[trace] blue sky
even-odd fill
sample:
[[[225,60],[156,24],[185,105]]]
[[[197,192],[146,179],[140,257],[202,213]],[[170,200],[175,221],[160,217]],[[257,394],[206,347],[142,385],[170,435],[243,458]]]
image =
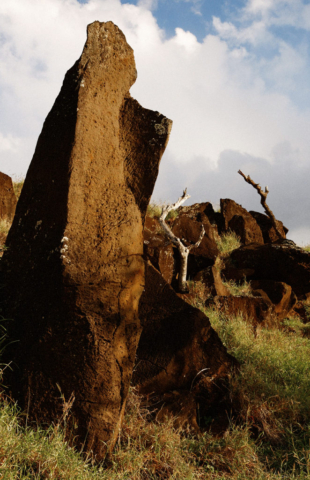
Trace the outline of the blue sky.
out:
[[[138,73],[138,78],[130,93],[145,107],[160,111],[173,120],[173,127],[168,147],[163,158],[153,200],[175,201],[186,186],[192,197],[191,202],[211,201],[216,204],[220,198],[232,198],[246,208],[261,211],[257,194],[236,174],[239,168],[270,189],[269,203],[276,216],[290,229],[290,237],[301,243],[310,243],[310,195],[308,186],[310,175],[310,0],[134,0],[127,2],[120,0],[11,0],[0,2],[0,170],[15,176],[26,175],[43,122],[59,91],[65,73],[79,56],[86,38],[86,26],[94,20],[113,21],[122,29],[134,50]]]

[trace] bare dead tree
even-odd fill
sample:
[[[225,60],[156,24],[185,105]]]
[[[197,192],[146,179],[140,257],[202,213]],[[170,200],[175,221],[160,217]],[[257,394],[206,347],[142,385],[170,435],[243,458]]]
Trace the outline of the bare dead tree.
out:
[[[181,259],[181,263],[178,281],[179,289],[180,291],[185,293],[187,290],[187,281],[186,283],[187,272],[188,256],[191,250],[199,246],[202,240],[205,233],[204,225],[202,225],[201,233],[199,238],[196,243],[189,246],[184,245],[181,240],[181,239],[175,236],[168,225],[166,224],[165,220],[170,211],[175,210],[181,206],[189,197],[191,196],[187,194],[187,189],[185,189],[182,196],[178,199],[176,203],[169,205],[163,207],[161,215],[159,219],[160,224],[169,240],[177,246],[180,253]]]
[[[283,235],[279,230],[277,225],[277,221],[273,213],[269,207],[266,202],[267,196],[269,192],[268,186],[265,187],[265,191],[263,191],[260,185],[260,184],[254,182],[249,175],[245,176],[243,172],[240,169],[238,172],[244,179],[244,180],[255,188],[259,194],[261,198],[261,204],[263,207],[267,216],[271,219],[272,224],[280,240],[281,239],[286,239]]]

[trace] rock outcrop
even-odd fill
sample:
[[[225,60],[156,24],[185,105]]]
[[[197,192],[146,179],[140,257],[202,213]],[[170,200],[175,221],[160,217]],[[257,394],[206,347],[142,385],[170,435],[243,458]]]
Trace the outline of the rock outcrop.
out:
[[[299,299],[305,298],[310,291],[310,253],[298,247],[289,241],[285,240],[277,243],[261,245],[253,244],[241,247],[233,251],[230,256],[225,262],[225,267],[222,272],[226,279],[241,279],[241,274],[245,273],[247,280],[265,280],[284,283],[290,286]]]
[[[251,211],[249,213],[255,219],[261,230],[263,237],[265,243],[270,243],[275,242],[279,239],[271,220],[268,216],[259,212]],[[285,227],[281,221],[277,220],[277,227],[283,238],[285,238],[287,233],[288,233],[288,229]]]
[[[12,370],[7,369],[4,381],[22,408],[27,407],[30,421],[35,420],[42,424],[49,424],[62,417],[63,407],[60,392],[67,402],[72,393],[75,398],[71,413],[78,428],[73,432],[77,443],[94,452],[99,460],[105,454],[107,442],[112,446],[118,433],[128,390],[141,329],[137,306],[144,287],[143,221],[157,175],[160,159],[166,147],[172,122],[159,113],[142,108],[128,93],[136,78],[134,55],[123,34],[112,22],[102,23],[96,21],[88,27],[87,40],[81,57],[67,73],[60,93],[44,123],[25,182],[12,227],[7,240],[8,249],[2,262],[5,286],[5,315],[13,320],[9,329],[11,344],[7,350],[5,360],[11,362]]]
[[[163,233],[162,228],[158,220],[147,216],[144,225],[144,254],[151,262],[154,267],[159,270],[164,279],[167,283],[171,284],[173,278],[175,261],[174,258],[174,249],[172,244]]]
[[[228,199],[220,199],[221,207],[221,211],[224,221],[225,231],[230,230],[234,232],[239,236],[242,243],[246,245],[252,243],[256,243],[263,244],[264,242],[262,232],[255,218],[245,209],[243,207],[232,200]]]
[[[12,180],[9,176],[5,174],[0,172],[0,219],[7,219],[9,222],[13,219],[15,212],[17,201],[13,186]]]

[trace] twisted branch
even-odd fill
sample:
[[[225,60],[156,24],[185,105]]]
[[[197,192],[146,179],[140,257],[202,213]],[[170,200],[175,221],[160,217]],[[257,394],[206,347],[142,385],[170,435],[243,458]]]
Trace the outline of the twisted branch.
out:
[[[279,230],[277,225],[277,221],[273,213],[269,207],[266,202],[267,196],[269,192],[268,186],[265,187],[265,191],[263,191],[259,183],[255,183],[248,174],[248,176],[245,176],[243,172],[240,169],[238,172],[244,179],[244,180],[255,188],[259,194],[261,198],[261,204],[263,207],[267,216],[271,219],[272,224],[280,240],[285,238]]]
[[[174,235],[170,228],[166,223],[165,220],[169,212],[178,208],[191,196],[187,194],[187,189],[185,189],[182,196],[177,200],[177,202],[171,205],[163,206],[162,213],[159,219],[160,224],[169,240],[177,246],[179,250],[181,258],[181,263],[179,277],[179,288],[181,292],[186,292],[187,290],[186,278],[187,274],[187,262],[189,253],[193,248],[197,248],[200,244],[205,234],[205,230],[203,224],[202,226],[201,233],[199,238],[196,243],[189,246],[184,245],[181,239]]]

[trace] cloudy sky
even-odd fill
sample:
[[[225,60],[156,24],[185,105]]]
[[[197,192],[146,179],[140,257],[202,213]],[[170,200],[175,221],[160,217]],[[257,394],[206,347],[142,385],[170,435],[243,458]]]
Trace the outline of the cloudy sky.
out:
[[[86,38],[86,26],[94,20],[114,22],[122,29],[134,50],[139,78],[130,93],[145,107],[160,111],[174,122],[169,144],[163,159],[153,198],[157,201],[175,201],[186,186],[192,197],[188,203],[208,201],[218,204],[220,198],[232,198],[249,210],[261,211],[258,194],[236,173],[240,169],[269,190],[268,203],[275,214],[290,230],[288,236],[300,244],[310,243],[310,54],[310,0],[20,0],[1,0],[0,8],[0,170],[15,177],[24,176],[30,163],[43,122],[60,89],[64,75],[80,55]]]

